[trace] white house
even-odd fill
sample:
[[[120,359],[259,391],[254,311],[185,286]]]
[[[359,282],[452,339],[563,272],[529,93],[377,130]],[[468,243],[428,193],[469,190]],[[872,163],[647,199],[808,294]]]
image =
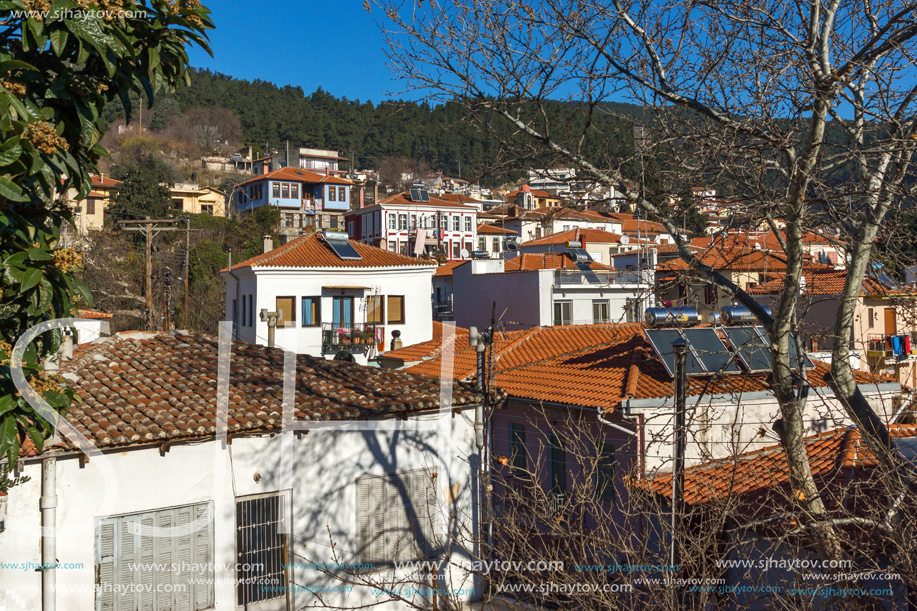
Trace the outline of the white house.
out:
[[[32,479],[9,490],[4,530],[0,530],[0,558],[18,567],[0,571],[0,604],[11,610],[118,611],[155,609],[280,611],[324,603],[348,609],[379,603],[368,587],[345,587],[332,575],[359,566],[364,577],[380,580],[386,572],[400,576],[387,584],[418,583],[393,568],[393,561],[440,558],[447,511],[472,516],[479,483],[471,466],[478,458],[473,426],[474,410],[481,398],[463,383],[452,384],[449,402],[441,404],[439,379],[298,355],[290,376],[291,423],[284,426],[284,353],[279,350],[184,332],[164,334],[134,332],[101,339],[80,348],[62,370],[84,400],[66,418],[94,448],[76,446],[70,438],[22,458],[18,472]],[[463,589],[472,599],[475,586],[454,569],[440,576],[440,587]],[[220,347],[228,347],[228,372],[219,361]],[[56,563],[54,569],[34,570],[42,564]],[[397,602],[381,605],[382,609],[399,609]],[[461,528],[474,528],[462,518]]]
[[[498,259],[479,259],[451,269],[451,297],[454,323],[461,327],[488,327],[495,308],[507,329],[541,326],[638,321],[645,307],[651,305],[651,285],[639,282],[636,274],[617,271],[610,267],[590,260],[577,260],[575,252],[566,252],[549,254],[524,254],[504,262]],[[444,273],[436,278],[444,294],[449,290],[449,274]]]
[[[431,289],[435,265],[432,261],[400,255],[347,239],[346,234],[328,231],[301,237],[268,252],[237,264],[222,273],[226,286],[226,318],[237,323],[237,339],[266,346],[269,335],[268,323],[259,317],[262,310],[279,313],[282,318],[275,331],[275,345],[302,354],[331,358],[343,351],[351,354],[363,365],[390,345],[397,334],[405,346],[429,340],[432,336]]]
[[[547,236],[543,238],[522,243],[517,250],[506,256],[510,257],[523,253],[548,253],[565,252],[567,243],[578,242],[581,248],[586,251],[594,261],[611,265],[614,255],[639,249],[641,245],[647,243],[625,235],[612,233],[598,229],[582,228],[576,228]]]
[[[346,218],[348,235],[360,242],[405,255],[428,256],[439,254],[447,260],[469,259],[471,250],[475,250],[478,207],[464,203],[462,199],[446,200],[430,195],[426,189],[418,187],[389,197],[373,205],[353,211]]]

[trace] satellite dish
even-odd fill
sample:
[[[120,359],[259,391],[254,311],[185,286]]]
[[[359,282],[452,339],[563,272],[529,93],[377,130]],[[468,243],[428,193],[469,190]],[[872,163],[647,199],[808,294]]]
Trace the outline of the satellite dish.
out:
[[[518,244],[512,239],[510,239],[506,241],[505,248],[507,251],[517,251],[518,249]]]
[[[461,248],[460,254],[463,259],[465,259],[469,258],[469,252],[468,250],[463,248],[462,250]]]
[[[629,238],[627,235],[622,235],[620,239],[620,243],[623,244],[629,244],[630,239]]]

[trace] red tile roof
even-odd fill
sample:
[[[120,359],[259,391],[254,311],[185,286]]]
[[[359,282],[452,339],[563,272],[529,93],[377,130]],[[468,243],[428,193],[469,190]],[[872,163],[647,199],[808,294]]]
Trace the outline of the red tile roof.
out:
[[[326,175],[317,173],[309,170],[297,168],[285,167],[263,174],[257,175],[241,183],[237,186],[243,185],[267,179],[291,181],[305,183],[321,183],[328,184],[349,185],[353,184],[352,181],[333,175]]]
[[[643,334],[644,325],[637,323],[622,324],[542,327],[514,332],[506,338],[495,341],[495,385],[511,396],[588,407],[617,408],[624,399],[659,399],[673,396],[674,383]],[[725,375],[712,382],[708,377],[689,377],[687,393],[696,396],[702,392],[710,395],[770,391],[769,374],[763,374]],[[456,350],[453,373],[457,379],[467,380],[475,376],[475,350],[469,347],[461,351]],[[808,372],[809,383],[814,387],[826,387],[830,366],[817,361]],[[437,357],[411,367],[409,371],[432,376],[439,375],[441,365]],[[894,380],[861,372],[853,372],[858,383],[888,383]]]
[[[433,336],[431,340],[384,353],[382,356],[400,359],[405,362],[419,361],[426,358],[430,358],[438,355],[443,347],[443,334],[444,324],[439,321],[433,321]],[[468,329],[461,327],[455,326],[455,350],[462,350],[468,346]]]
[[[413,267],[422,266],[434,267],[436,263],[431,260],[411,257],[387,251],[349,239],[349,242],[363,258],[359,260],[344,260],[338,257],[320,234],[310,234],[293,240],[268,252],[233,265],[233,270],[245,267],[339,268]]]
[[[444,193],[436,195],[437,199],[460,204],[478,204],[483,205],[484,202],[462,194],[448,193]]]
[[[703,504],[733,496],[754,496],[770,489],[788,486],[790,482],[786,455],[781,445],[774,446],[685,469],[685,501],[689,504]],[[806,437],[804,441],[813,476],[821,478],[839,470],[876,466],[877,459],[855,427],[837,429]],[[659,494],[670,498],[672,491],[672,473],[666,473],[658,476],[649,482],[650,489]],[[917,436],[917,425],[891,425],[888,430],[893,438],[900,438]]]
[[[77,347],[74,360],[64,364],[61,371],[84,401],[71,407],[67,420],[98,447],[150,445],[165,441],[211,437],[215,434],[218,339],[210,335],[181,333],[163,334],[134,332],[120,334]],[[365,419],[413,411],[435,409],[439,406],[440,381],[404,372],[365,367],[353,363],[296,355],[295,419],[300,420],[324,420]],[[278,429],[281,424],[284,356],[282,350],[241,342],[233,342],[230,371],[228,432],[237,434]],[[470,405],[482,399],[465,384],[453,386],[453,405]]]
[[[843,291],[847,276],[847,270],[830,270],[826,271],[806,271],[803,275],[805,279],[805,293],[812,295],[840,295]],[[784,286],[784,278],[779,278],[747,290],[751,294],[777,294],[781,292]],[[860,294],[873,295],[886,295],[892,292],[874,279],[866,277],[863,282],[863,288]]]
[[[487,235],[518,235],[517,231],[512,230],[488,224],[479,224],[477,227],[477,233]]]
[[[87,309],[79,309],[76,313],[76,318],[93,319],[110,319],[114,316],[108,313]]]
[[[768,250],[761,250],[737,247],[715,247],[695,254],[699,260],[717,270],[727,270],[773,272],[784,271],[788,268],[785,257]],[[657,265],[657,271],[684,271],[689,269],[689,264],[678,258]],[[810,269],[823,270],[834,270],[833,266],[806,261],[806,267]]]
[[[563,244],[568,241],[580,240],[585,238],[587,244],[598,243],[620,243],[622,235],[612,233],[597,229],[583,228],[577,228],[567,231],[553,234],[542,238],[529,241],[524,243],[522,247]]]
[[[553,195],[547,192],[538,190],[528,189],[528,192],[530,192],[536,197],[543,198],[547,198],[560,200],[561,199],[559,196]],[[518,189],[509,193],[504,197],[509,198],[514,198],[520,193],[526,191],[523,189]]]
[[[528,271],[546,269],[565,269],[574,270],[578,269],[577,264],[565,253],[520,253],[519,255],[505,262],[504,269],[507,272],[520,271]],[[590,262],[589,267],[595,270],[613,270],[613,267],[597,262]]]
[[[110,195],[102,192],[94,191],[90,191],[88,195],[88,197],[99,198],[106,198]]]
[[[452,276],[454,269],[460,266],[469,262],[468,260],[457,260],[455,261],[447,262],[437,267],[434,273],[434,277],[441,277]]]
[[[455,208],[464,211],[477,211],[477,208],[454,201],[448,201],[437,197],[433,195],[429,196],[429,202],[414,202],[410,197],[410,191],[395,194],[378,202],[383,205],[399,205],[416,206],[420,205],[425,206],[442,207]]]
[[[92,187],[100,187],[104,188],[106,187],[110,188],[119,186],[122,182],[103,175],[91,174]]]

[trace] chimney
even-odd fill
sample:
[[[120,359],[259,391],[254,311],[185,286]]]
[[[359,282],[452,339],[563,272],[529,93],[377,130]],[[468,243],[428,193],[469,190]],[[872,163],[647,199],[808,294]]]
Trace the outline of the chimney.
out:
[[[269,161],[265,160],[262,165],[262,173],[265,174],[269,173]]]
[[[73,360],[74,343],[73,342],[74,338],[73,334],[69,332],[65,332],[59,352],[62,361],[69,361]]]
[[[262,241],[262,252],[265,253],[270,252],[273,248],[273,241],[270,235],[264,235]]]

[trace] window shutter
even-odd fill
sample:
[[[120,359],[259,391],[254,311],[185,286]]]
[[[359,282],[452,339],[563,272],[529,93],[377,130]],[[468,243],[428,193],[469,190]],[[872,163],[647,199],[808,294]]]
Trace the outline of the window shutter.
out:
[[[174,537],[162,536],[155,538],[156,549],[155,554],[155,562],[160,565],[165,565],[164,570],[157,571],[156,575],[155,586],[172,583],[172,576],[171,565],[175,562]],[[156,513],[156,525],[160,528],[167,528],[174,527],[174,510],[163,510]],[[167,611],[172,609],[172,594],[167,592],[156,592],[157,602],[156,611]]]
[[[135,583],[135,572],[134,565],[137,561],[135,534],[138,516],[132,516],[121,520],[119,537],[120,547],[117,551],[118,576],[116,583],[123,585]],[[116,594],[117,608],[121,611],[132,611],[136,608],[134,595],[136,591],[132,589]]]
[[[172,576],[173,583],[188,586],[191,578],[190,566],[193,560],[191,550],[192,536],[190,530],[193,519],[193,506],[185,506],[173,510],[175,514],[175,523],[178,527],[179,537],[171,537],[172,545],[174,550],[173,561],[178,563],[177,569]],[[192,611],[190,586],[181,588],[175,588],[173,610],[178,611]]]
[[[140,516],[138,522],[143,530],[134,536],[137,547],[137,555],[140,565],[135,573],[135,577],[139,586],[136,594],[138,611],[155,611],[154,602],[155,591],[160,579],[160,574],[166,572],[153,565],[159,561],[155,552],[156,538],[149,531],[154,525],[155,513],[148,513]]]
[[[372,563],[388,561],[385,556],[386,550],[384,536],[386,529],[386,517],[384,499],[385,488],[384,487],[385,480],[382,478],[370,478],[373,523],[372,534]]]
[[[106,519],[98,526],[96,541],[98,573],[97,584],[97,608],[101,611],[119,611],[113,591],[103,591],[100,586],[113,586],[115,582],[117,569],[116,554],[117,522],[112,519]]]
[[[194,533],[194,543],[193,562],[199,567],[211,567],[202,571],[192,572],[191,577],[198,580],[207,579],[213,580],[214,575],[212,567],[213,555],[211,548],[211,544],[213,540],[212,531],[212,519],[206,520],[206,526]],[[205,584],[197,583],[191,586],[193,593],[193,610],[199,611],[213,606],[213,589]],[[207,503],[195,506],[195,520],[201,521],[207,519],[209,507]]]
[[[371,480],[366,477],[357,483],[358,535],[358,541],[361,558],[365,562],[372,562],[376,560],[372,556],[371,544],[372,546],[371,499]]]

